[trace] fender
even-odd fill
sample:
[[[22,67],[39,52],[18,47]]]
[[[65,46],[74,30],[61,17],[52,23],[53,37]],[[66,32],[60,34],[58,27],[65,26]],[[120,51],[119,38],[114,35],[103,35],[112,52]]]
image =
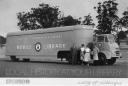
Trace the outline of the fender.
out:
[[[107,51],[101,51],[98,53],[103,53],[106,57],[106,59],[111,59],[111,52]]]

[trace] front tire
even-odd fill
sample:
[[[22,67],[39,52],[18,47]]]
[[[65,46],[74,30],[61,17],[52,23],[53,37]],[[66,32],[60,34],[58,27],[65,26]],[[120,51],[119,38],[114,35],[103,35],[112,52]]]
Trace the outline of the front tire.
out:
[[[57,58],[60,58],[62,62],[62,59],[65,58],[67,62],[69,60],[70,56],[70,51],[59,51],[57,54]]]
[[[116,62],[116,58],[110,58],[112,59],[108,59],[107,62],[108,65],[112,65]]]
[[[98,55],[99,59],[99,64],[102,65],[106,65],[107,61],[106,62],[106,57],[103,53],[99,53]]]
[[[16,62],[20,60],[17,58],[15,57],[17,56],[10,56],[11,61],[12,61]]]

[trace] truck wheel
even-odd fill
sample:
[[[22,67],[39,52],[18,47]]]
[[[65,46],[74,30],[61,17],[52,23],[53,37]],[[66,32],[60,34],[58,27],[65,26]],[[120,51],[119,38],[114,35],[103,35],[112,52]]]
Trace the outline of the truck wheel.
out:
[[[116,62],[116,58],[110,58],[112,59],[108,59],[107,62],[108,65],[112,65]]]
[[[60,50],[57,54],[57,58],[61,58],[62,56]]]
[[[107,61],[106,63],[106,56],[104,54],[100,53],[98,55],[99,59],[98,63],[99,61],[99,65],[106,65]]]
[[[17,58],[15,57],[17,56],[10,56],[12,62],[13,61],[15,62],[20,60]]]
[[[31,59],[24,58],[23,61],[25,62],[29,62],[30,60]]]
[[[67,62],[68,60],[69,62],[70,56],[70,51],[59,51],[57,54],[57,58],[59,58],[62,60],[60,61],[64,61],[62,59],[65,58]]]

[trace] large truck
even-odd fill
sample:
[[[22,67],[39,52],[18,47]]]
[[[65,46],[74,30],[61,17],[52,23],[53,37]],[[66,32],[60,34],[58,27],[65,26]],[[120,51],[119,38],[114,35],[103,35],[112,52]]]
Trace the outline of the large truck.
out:
[[[111,34],[100,34],[98,35],[94,34],[94,31],[93,26],[89,25],[76,25],[74,26],[56,27],[52,28],[42,29],[30,31],[22,31],[9,33],[7,34],[6,51],[6,56],[10,58],[13,61],[17,61],[21,60],[28,61],[32,59],[44,59],[42,60],[51,59],[56,59],[56,60],[60,58],[60,59],[65,58],[66,60],[67,61],[72,64],[76,64],[79,63],[80,59],[80,48],[82,44],[86,45],[89,43],[97,44],[96,45],[100,51],[98,54],[98,61],[94,61],[94,63],[107,64],[113,64],[115,63],[117,58],[120,58],[120,52],[118,44],[116,43],[113,35]]]

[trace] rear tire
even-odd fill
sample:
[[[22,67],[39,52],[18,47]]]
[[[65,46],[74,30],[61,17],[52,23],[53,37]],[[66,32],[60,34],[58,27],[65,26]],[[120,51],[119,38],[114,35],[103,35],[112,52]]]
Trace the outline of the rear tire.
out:
[[[108,59],[107,62],[108,65],[112,65],[116,62],[116,58],[110,58],[112,59]]]
[[[12,61],[16,62],[20,60],[17,58],[15,57],[17,56],[10,56],[11,61]]]
[[[60,61],[64,61],[62,59],[65,58],[67,62],[69,60],[70,56],[70,51],[59,51],[57,54],[57,58],[59,58],[62,60]]]
[[[31,59],[24,58],[23,61],[25,62],[29,62],[30,60]]]

